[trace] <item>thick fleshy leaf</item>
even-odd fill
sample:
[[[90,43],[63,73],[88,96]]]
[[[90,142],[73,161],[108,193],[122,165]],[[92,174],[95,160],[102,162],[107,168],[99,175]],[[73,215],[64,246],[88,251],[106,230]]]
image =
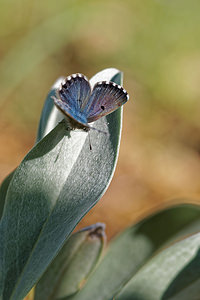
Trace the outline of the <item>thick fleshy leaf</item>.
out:
[[[63,114],[59,111],[56,108],[53,102],[51,97],[56,95],[55,94],[55,90],[59,85],[62,79],[62,77],[55,82],[46,98],[42,112],[39,124],[39,126],[37,134],[36,143],[38,142],[54,128],[59,122],[63,120]],[[14,173],[14,171],[13,171],[5,178],[1,185],[0,190],[0,218],[1,218],[5,201],[5,197],[7,192],[8,187]]]
[[[63,114],[58,110],[54,104],[52,97],[52,96],[56,96],[55,92],[58,87],[63,79],[65,77],[61,77],[55,82],[46,98],[41,115],[41,116],[38,129],[36,142],[38,142],[52,130],[63,118]]]
[[[200,229],[200,207],[191,205],[180,205],[160,212],[127,229],[112,241],[104,257],[98,267],[94,272],[83,289],[74,296],[69,299],[72,300],[109,300],[113,298],[151,256],[161,247],[169,241],[171,241],[175,238],[179,238],[195,230]]]
[[[51,98],[51,96],[55,96],[55,90],[57,86],[58,86],[62,79],[62,77],[55,82],[50,91],[45,102],[41,116],[38,130],[37,134],[36,143],[38,142],[54,128],[63,118],[63,114],[57,110]],[[0,187],[0,219],[2,215],[5,202],[5,199],[8,187],[14,173],[14,171],[13,171],[5,178]]]
[[[42,112],[40,120],[37,134],[36,143],[38,142],[54,128],[59,122],[63,120],[63,114],[57,109],[56,108],[53,102],[51,97],[56,95],[55,94],[55,90],[59,85],[59,84],[62,80],[63,76],[55,82],[47,96]],[[14,173],[14,171],[13,171],[5,178],[1,185],[0,190],[0,218],[1,218],[5,201],[5,197],[7,192],[8,187]]]
[[[198,233],[181,241],[164,250],[147,263],[132,279],[122,291],[115,299],[118,300],[164,300],[170,299],[171,300],[196,300],[200,299],[200,233]]]
[[[90,138],[92,145],[92,152],[89,147],[88,133],[79,130],[67,131],[65,121],[60,123],[31,150],[16,170],[9,186],[6,196],[6,201],[0,227],[0,267],[1,271],[0,290],[0,298],[4,300],[11,299],[22,299],[32,287],[43,273],[62,246],[69,235],[84,215],[95,205],[107,188],[114,172],[119,146],[121,127],[121,109],[95,122],[94,127],[108,132],[103,134],[94,130],[90,130]],[[117,69],[107,69],[96,76],[102,80],[108,80],[120,73]],[[91,80],[95,81],[95,77]]]
[[[105,233],[104,231],[105,225],[101,223],[97,223],[78,232],[74,234],[70,237],[54,260],[50,265],[36,286],[35,293],[35,300],[51,300],[70,296],[75,293],[80,289],[95,266],[98,261],[102,251],[105,239]]]
[[[11,173],[5,178],[0,187],[0,220],[2,216],[5,203],[6,196],[8,188],[9,185],[12,178],[14,174],[14,171]]]
[[[38,142],[52,130],[53,130],[58,123],[63,120],[63,114],[56,107],[52,99],[52,96],[56,96],[55,92],[57,88],[60,84],[64,77],[60,77],[54,84],[48,94],[43,107],[40,120],[37,134],[36,143]],[[109,68],[102,71],[98,73],[93,77],[91,78],[90,83],[93,87],[95,83],[102,80],[101,79],[103,76],[104,80],[110,80],[112,77],[112,81],[116,82],[118,84],[122,84],[122,73],[117,70],[118,69],[113,68]],[[0,219],[2,214],[5,200],[5,195],[6,195],[8,187],[14,171],[8,175],[3,182],[0,188]]]

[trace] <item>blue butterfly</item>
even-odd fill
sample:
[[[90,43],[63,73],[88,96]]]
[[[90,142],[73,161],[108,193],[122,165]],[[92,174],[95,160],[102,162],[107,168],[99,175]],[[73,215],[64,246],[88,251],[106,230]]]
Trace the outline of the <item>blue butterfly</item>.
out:
[[[102,81],[96,83],[93,89],[92,89],[88,80],[83,74],[78,73],[67,77],[61,84],[61,86],[57,89],[56,93],[56,97],[53,97],[55,105],[68,117],[73,128],[79,128],[83,129],[87,131],[92,127],[88,124],[99,119],[100,118],[109,114],[127,102],[129,98],[128,93],[120,86],[110,81]]]

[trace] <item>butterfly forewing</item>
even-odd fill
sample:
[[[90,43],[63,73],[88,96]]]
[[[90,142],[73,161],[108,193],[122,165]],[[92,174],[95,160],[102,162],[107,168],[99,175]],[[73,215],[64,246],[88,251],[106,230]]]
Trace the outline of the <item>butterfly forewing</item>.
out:
[[[121,106],[128,101],[128,94],[123,87],[120,86],[112,82],[108,82],[104,81],[103,82],[99,82],[95,85],[90,98],[84,110],[88,123],[92,122],[112,112]]]
[[[86,124],[87,122],[86,116],[82,113],[83,110],[86,105],[87,104],[91,94],[91,88],[89,82],[85,76],[81,74],[77,73],[67,77],[62,83],[60,89],[58,89],[57,94],[58,98],[54,98],[54,102],[58,108],[62,111],[68,116],[80,123]]]

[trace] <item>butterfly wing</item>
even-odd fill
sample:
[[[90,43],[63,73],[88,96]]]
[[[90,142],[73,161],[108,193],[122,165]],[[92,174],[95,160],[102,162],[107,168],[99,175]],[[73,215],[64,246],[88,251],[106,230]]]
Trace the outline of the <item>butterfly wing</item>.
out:
[[[88,123],[92,122],[114,111],[121,106],[127,102],[129,98],[128,94],[123,87],[120,86],[112,82],[102,81],[103,82],[98,82],[94,87],[92,94],[84,110],[87,117],[87,119]]]
[[[55,105],[66,115],[74,120],[79,123],[84,125],[85,123],[87,126],[87,119],[84,113],[83,114],[83,110],[85,106],[88,102],[91,94],[91,88],[88,79],[83,75],[78,73],[67,77],[62,83],[60,87],[57,91],[57,96],[54,100]]]

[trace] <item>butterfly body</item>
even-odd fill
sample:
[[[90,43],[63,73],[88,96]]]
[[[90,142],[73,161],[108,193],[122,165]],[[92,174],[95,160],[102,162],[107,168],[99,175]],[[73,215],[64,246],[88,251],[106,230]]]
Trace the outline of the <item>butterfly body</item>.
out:
[[[56,92],[56,97],[53,98],[56,106],[68,117],[73,128],[79,128],[89,130],[91,127],[89,123],[95,121],[104,116],[109,114],[115,110],[128,101],[128,93],[120,86],[110,81],[102,81],[96,83],[93,89],[92,89],[88,80],[83,74],[78,73],[67,77],[61,84],[61,85]]]

